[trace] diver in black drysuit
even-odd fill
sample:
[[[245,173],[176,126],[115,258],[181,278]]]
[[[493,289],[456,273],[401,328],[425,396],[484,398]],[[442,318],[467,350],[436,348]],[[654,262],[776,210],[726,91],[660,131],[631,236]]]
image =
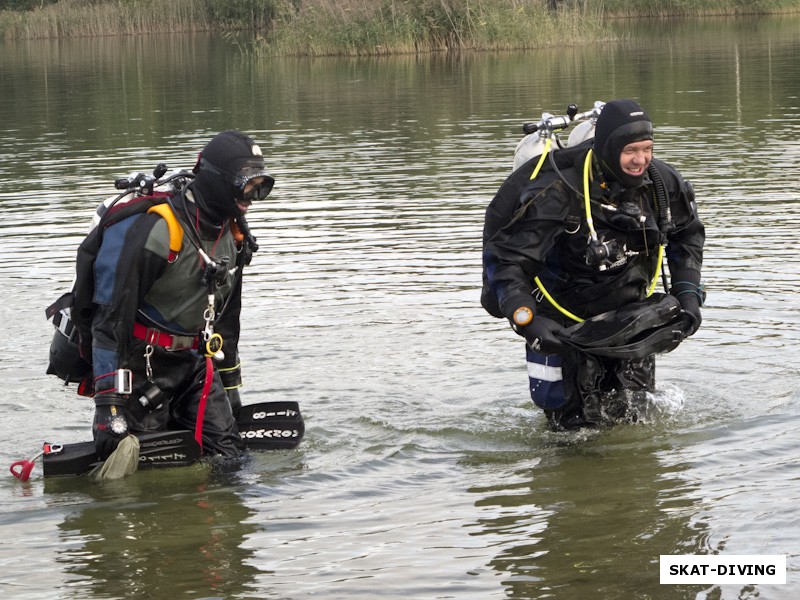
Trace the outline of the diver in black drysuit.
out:
[[[105,459],[126,434],[169,429],[200,430],[203,453],[233,458],[245,449],[233,415],[239,401],[240,370],[237,353],[241,299],[241,268],[249,261],[247,245],[234,238],[235,220],[244,223],[243,215],[254,199],[264,199],[275,182],[266,171],[261,151],[251,138],[237,131],[224,131],[213,138],[201,152],[192,181],[169,200],[184,234],[182,248],[176,257],[170,251],[169,222],[155,213],[136,214],[111,225],[103,233],[103,242],[94,264],[96,310],[91,324],[95,411],[93,430],[97,455]],[[119,389],[119,371],[132,373],[132,392]],[[204,343],[216,334],[222,336],[222,353]],[[202,427],[197,427],[199,414]]]
[[[518,207],[526,207],[523,214],[490,238],[485,231],[483,259],[489,286],[499,302],[500,311],[510,322],[517,333],[525,337],[531,397],[536,405],[543,409],[553,429],[569,429],[599,423],[603,402],[624,390],[653,391],[656,366],[653,355],[624,359],[593,356],[564,343],[565,328],[577,322],[645,299],[655,287],[659,262],[659,244],[663,239],[671,278],[670,293],[677,297],[683,312],[682,329],[685,336],[692,335],[700,325],[702,300],[701,273],[705,233],[696,209],[692,187],[672,166],[652,158],[652,123],[642,108],[632,100],[615,100],[604,105],[597,121],[594,140],[552,153],[550,165],[530,181],[538,156],[513,173],[498,191],[498,197],[508,194]],[[671,219],[665,219],[657,203],[653,175],[660,180],[670,204]],[[588,221],[584,192],[584,166],[590,161],[589,205],[595,236]],[[632,167],[625,152],[638,151]],[[486,222],[492,218],[490,205]]]

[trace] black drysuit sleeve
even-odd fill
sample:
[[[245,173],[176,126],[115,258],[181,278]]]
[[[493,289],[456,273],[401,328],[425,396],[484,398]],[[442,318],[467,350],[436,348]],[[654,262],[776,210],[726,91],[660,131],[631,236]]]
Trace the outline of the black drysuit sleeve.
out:
[[[654,158],[653,163],[661,175],[668,193],[674,228],[667,235],[666,255],[670,273],[671,285],[681,282],[686,282],[696,286],[700,285],[703,259],[703,251],[705,239],[705,228],[699,217],[693,187],[690,182],[686,181],[673,167]]]
[[[515,218],[510,224],[502,228],[485,244],[483,257],[489,283],[498,299],[501,311],[510,320],[515,310],[521,306],[527,306],[533,310],[536,306],[532,294],[534,287],[533,278],[542,272],[548,252],[553,248],[559,235],[564,232],[570,209],[569,189],[559,179],[551,180],[544,188],[539,181],[529,182],[519,193],[519,208]],[[513,193],[513,191],[500,189],[502,193]]]

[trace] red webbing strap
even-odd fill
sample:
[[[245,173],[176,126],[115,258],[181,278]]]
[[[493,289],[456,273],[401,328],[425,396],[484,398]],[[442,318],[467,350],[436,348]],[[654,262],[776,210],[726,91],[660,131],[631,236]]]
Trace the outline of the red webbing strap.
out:
[[[213,378],[213,368],[212,359],[209,355],[206,359],[206,370],[204,382],[199,404],[195,430],[195,439],[199,445],[202,452],[202,436],[204,415],[209,394]]]

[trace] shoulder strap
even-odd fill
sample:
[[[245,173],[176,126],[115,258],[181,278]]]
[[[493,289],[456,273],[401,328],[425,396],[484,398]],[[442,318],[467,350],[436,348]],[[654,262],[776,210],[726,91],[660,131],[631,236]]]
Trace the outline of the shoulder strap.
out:
[[[153,213],[157,214],[166,220],[169,232],[169,242],[170,252],[168,260],[171,263],[175,261],[182,248],[184,231],[168,203],[161,203],[148,208],[147,213]]]

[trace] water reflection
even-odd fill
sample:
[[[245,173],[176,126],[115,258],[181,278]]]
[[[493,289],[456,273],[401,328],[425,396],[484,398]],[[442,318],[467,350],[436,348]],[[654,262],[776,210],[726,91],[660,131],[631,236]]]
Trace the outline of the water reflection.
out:
[[[704,551],[706,526],[691,519],[696,507],[690,488],[679,472],[689,467],[679,464],[665,465],[661,457],[670,445],[652,442],[664,433],[657,428],[622,427],[615,430],[563,440],[534,458],[509,457],[509,462],[502,465],[502,476],[489,485],[471,487],[470,492],[479,496],[476,505],[485,508],[478,535],[490,537],[497,552],[490,564],[500,573],[508,597],[522,599],[576,597],[655,599],[689,598],[703,588],[658,586],[660,554],[691,554]],[[480,465],[484,457],[476,456],[468,460],[471,465]]]
[[[58,496],[76,488],[88,496],[81,505],[70,512],[59,526],[61,550],[55,560],[65,574],[67,584],[62,590],[62,598],[107,598],[118,597],[150,599],[170,598],[233,597],[247,593],[258,570],[250,561],[253,553],[242,544],[259,527],[251,520],[254,515],[230,487],[230,481],[213,482],[204,471],[191,468],[160,472],[143,472],[127,479],[88,486],[76,479],[48,481],[45,490],[58,503]]]

